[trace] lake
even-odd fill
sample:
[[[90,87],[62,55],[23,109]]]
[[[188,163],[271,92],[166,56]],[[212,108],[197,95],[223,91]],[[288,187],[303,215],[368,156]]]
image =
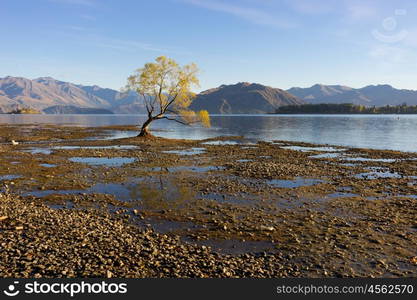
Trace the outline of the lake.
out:
[[[366,148],[398,150],[402,151],[417,152],[417,115],[212,115],[212,128],[204,128],[200,126],[186,126],[173,122],[162,120],[154,122],[152,126],[155,135],[170,138],[201,139],[225,135],[242,135],[249,139],[270,141],[275,140],[283,140]],[[140,124],[144,119],[145,115],[0,115],[0,124],[34,124],[38,123],[67,124],[86,126],[124,125]]]

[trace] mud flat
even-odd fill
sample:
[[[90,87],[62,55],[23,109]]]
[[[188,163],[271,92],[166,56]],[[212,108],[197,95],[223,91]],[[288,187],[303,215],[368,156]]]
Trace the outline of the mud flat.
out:
[[[0,183],[2,187],[0,202],[0,277],[405,277],[417,277],[417,153],[361,149],[281,141],[252,143],[241,137],[224,137],[202,140],[168,140],[159,138],[148,140],[132,137],[137,130],[134,126],[81,127],[48,125],[15,125],[0,127]],[[20,141],[18,145],[11,145],[11,139]]]

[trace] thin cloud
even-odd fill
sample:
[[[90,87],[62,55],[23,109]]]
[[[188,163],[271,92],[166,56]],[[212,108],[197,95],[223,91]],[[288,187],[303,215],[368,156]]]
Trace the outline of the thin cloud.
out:
[[[76,5],[92,7],[96,6],[97,4],[95,0],[49,0],[50,2],[66,4],[71,5]]]
[[[91,15],[86,14],[82,14],[81,16],[80,14],[80,18],[84,19],[85,20],[91,21],[95,21],[96,19],[97,18]]]
[[[368,21],[377,17],[379,17],[379,12],[378,5],[372,1],[365,1],[357,2],[347,1],[346,3],[345,1],[346,7],[346,14],[347,18],[353,21],[367,20]]]
[[[65,26],[66,29],[69,29],[75,31],[84,31],[88,30],[84,27],[79,26],[69,25],[70,26]]]
[[[386,44],[381,44],[373,47],[369,52],[369,56],[374,59],[385,65],[397,65],[401,64],[402,65],[410,64],[410,62],[416,61],[416,56],[413,51],[409,49],[397,46],[385,45]]]
[[[285,3],[298,13],[310,15],[316,15],[327,14],[335,11],[336,10],[335,6],[337,5],[337,2],[331,1],[322,1],[300,0],[286,0]]]
[[[75,35],[67,32],[66,35],[71,37],[81,43],[85,45],[91,45],[91,46],[109,49],[116,50],[124,52],[129,52],[148,51],[161,53],[168,54],[168,53],[173,54],[188,55],[192,53],[178,47],[158,46],[148,43],[139,41],[122,39],[112,38],[92,33],[80,35],[80,34]],[[77,26],[71,26],[72,28],[66,27],[69,29],[76,31],[81,32],[81,30],[76,30]],[[85,28],[84,32],[88,30]]]
[[[297,27],[296,23],[283,19],[283,18],[266,11],[248,7],[226,3],[214,1],[200,0],[183,0],[182,2],[197,6],[211,10],[216,11],[227,13],[246,20],[256,24],[265,25],[281,29],[287,29]]]
[[[75,25],[62,26],[56,33],[69,39],[79,45],[86,46],[90,46],[104,48],[133,53],[140,51],[148,51],[169,54],[190,55],[190,52],[181,47],[165,46],[160,46],[145,42],[135,40],[115,38],[100,34],[95,33],[93,29]]]
[[[152,46],[154,45],[148,43],[144,43],[132,40],[127,40],[108,38],[100,37],[96,37],[96,45],[102,47],[120,50],[129,51],[134,51],[141,50],[157,52],[165,53],[168,52],[168,49],[165,49],[161,47]]]
[[[417,49],[417,28],[412,29],[408,30],[408,34],[406,38],[403,41],[404,45],[412,48]]]

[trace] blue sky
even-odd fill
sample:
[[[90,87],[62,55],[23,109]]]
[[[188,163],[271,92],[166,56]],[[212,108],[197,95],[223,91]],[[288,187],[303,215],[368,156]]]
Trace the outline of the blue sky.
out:
[[[125,0],[0,0],[0,78],[9,75],[31,78],[50,76],[61,80],[88,85],[93,84],[118,89],[124,85],[127,77],[138,67],[160,55],[172,57],[181,63],[196,62],[201,69],[199,90],[242,81],[255,82],[285,89],[295,86],[307,87],[316,83],[329,84],[340,84],[357,87],[373,84],[390,84],[398,88],[417,89],[417,1],[345,0],[157,0],[149,1]]]

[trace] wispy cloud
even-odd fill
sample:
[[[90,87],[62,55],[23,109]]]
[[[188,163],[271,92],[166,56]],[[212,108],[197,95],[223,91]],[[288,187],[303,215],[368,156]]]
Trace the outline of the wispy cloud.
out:
[[[412,48],[415,50],[417,50],[417,28],[407,29],[408,34],[403,41],[403,44],[408,47]]]
[[[417,31],[403,31],[408,33],[402,38],[401,31],[397,31],[398,36],[392,35],[390,40],[376,38],[374,42],[370,47],[369,56],[376,61],[382,65],[399,66],[404,66],[408,67],[417,65],[417,56],[416,52],[417,46]]]
[[[268,11],[241,5],[233,4],[229,2],[224,2],[204,0],[182,0],[182,2],[197,6],[211,10],[230,14],[235,16],[246,20],[256,24],[265,25],[281,29],[287,29],[297,27],[297,24],[282,17],[277,14],[272,13]]]
[[[67,29],[69,29],[75,31],[84,31],[88,30],[84,27],[80,26],[69,25],[64,27]]]
[[[88,21],[95,21],[96,19],[96,17],[91,15],[85,14],[81,14],[80,17],[81,18]]]
[[[417,56],[416,52],[417,46],[417,28],[414,27],[410,28],[403,25],[402,21],[405,21],[405,24],[409,24],[407,21],[407,12],[408,6],[407,9],[398,8],[393,10],[386,15],[383,14],[378,17],[376,25],[370,32],[373,38],[369,47],[369,56],[376,62],[383,66],[398,67],[402,67],[417,66]]]
[[[72,5],[76,5],[93,7],[97,5],[97,2],[94,0],[48,0],[51,2],[66,4]]]
[[[398,46],[393,46],[386,44],[375,45],[369,52],[370,57],[379,61],[385,64],[392,64],[396,65],[401,64],[408,64],[413,61],[415,61],[415,56],[411,50],[409,49]]]
[[[127,40],[110,38],[106,37],[99,36],[95,36],[89,40],[95,45],[100,47],[126,51],[130,52],[134,52],[140,50],[150,51],[157,52],[166,53],[170,51],[166,48],[155,46],[151,44],[132,40]]]
[[[371,1],[363,1],[359,2],[355,1],[346,1],[345,3],[346,7],[345,12],[346,10],[346,17],[350,20],[354,22],[362,20],[370,20],[379,17],[379,13],[378,5],[374,3]]]
[[[315,15],[326,14],[332,12],[336,9],[335,7],[337,3],[333,2],[325,1],[321,1],[301,0],[286,0],[285,3],[290,7],[297,12],[302,14]]]
[[[98,47],[108,49],[117,50],[121,52],[133,53],[141,51],[146,51],[157,52],[163,54],[172,54],[187,55],[192,54],[184,48],[168,46],[161,46],[150,43],[135,40],[115,38],[95,33],[90,29],[79,26],[65,26],[63,30],[59,31],[59,35],[64,35],[73,41],[83,46]]]
[[[179,47],[175,47],[163,45],[161,46],[143,42],[132,40],[117,39],[104,37],[97,37],[96,45],[101,47],[114,49],[131,52],[140,51],[146,51],[157,52],[165,54],[172,54],[189,55],[192,53],[184,49]]]

